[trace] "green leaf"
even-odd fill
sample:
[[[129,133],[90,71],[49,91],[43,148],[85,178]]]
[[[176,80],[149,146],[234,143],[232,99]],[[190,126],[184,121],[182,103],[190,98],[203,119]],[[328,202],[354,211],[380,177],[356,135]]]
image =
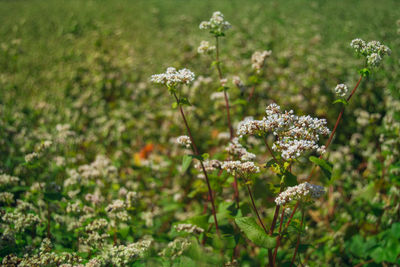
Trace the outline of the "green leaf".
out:
[[[348,102],[344,99],[338,99],[334,101],[333,104],[340,103],[345,104],[343,105],[348,105]]]
[[[190,154],[187,156],[191,156],[189,157],[197,159],[199,160],[203,160],[203,159],[202,155],[198,155]]]
[[[173,102],[175,103],[172,103],[172,108],[175,109],[178,107],[178,103],[177,102]]]
[[[208,153],[204,153],[201,155],[204,160],[206,160],[210,157]]]
[[[179,101],[180,104],[183,105],[191,106],[192,105],[187,98],[181,98]]]
[[[274,248],[276,245],[276,240],[275,238],[268,235],[265,232],[256,222],[254,218],[250,217],[243,217],[241,218],[236,218],[235,221],[239,228],[243,231],[247,238],[253,242],[255,244],[261,247],[268,248]]]
[[[248,102],[246,100],[242,99],[238,99],[234,101],[230,104],[233,105],[246,105]]]
[[[221,63],[218,61],[213,61],[211,64],[211,66],[215,66]]]
[[[257,75],[254,75],[249,77],[249,82],[253,84],[257,84],[260,83],[261,80],[260,79]]]
[[[218,92],[222,92],[230,89],[228,88],[230,87],[224,86],[220,86],[217,90]]]
[[[182,173],[186,172],[186,171],[189,167],[192,161],[192,157],[189,155],[184,155],[183,157],[181,169]]]
[[[283,176],[284,182],[286,186],[294,186],[298,184],[297,181],[297,176],[296,176],[291,173],[287,171],[288,172],[285,172]]]
[[[309,159],[312,162],[316,164],[322,169],[323,173],[329,180],[331,179],[331,175],[333,167],[332,164],[323,159],[315,157],[316,156],[310,156]]]
[[[368,77],[370,75],[371,71],[367,68],[362,68],[364,69],[360,69],[359,72],[363,77]]]

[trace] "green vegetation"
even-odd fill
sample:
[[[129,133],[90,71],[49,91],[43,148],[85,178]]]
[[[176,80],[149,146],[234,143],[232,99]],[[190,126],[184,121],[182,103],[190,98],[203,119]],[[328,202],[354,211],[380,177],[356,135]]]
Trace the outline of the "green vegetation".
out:
[[[293,0],[284,1],[238,0],[204,1],[186,0],[7,1],[3,0],[0,5],[0,260],[6,266],[177,266],[400,266],[400,10],[398,1],[319,1]],[[391,55],[380,50],[370,59],[372,49],[356,52],[349,44],[356,38],[379,41],[391,49]],[[260,120],[276,116],[290,122],[282,127],[260,126],[259,122],[243,122],[265,128],[245,131],[242,121],[249,116]],[[231,25],[230,29],[199,29],[199,25],[219,9]],[[151,79],[152,75],[165,72],[168,67],[191,70],[176,75],[181,80],[165,87],[161,76]],[[314,142],[312,148],[298,148],[299,156],[293,155],[285,146],[291,139]],[[309,115],[318,119],[317,126],[296,124]],[[193,136],[180,139],[178,145],[177,136],[188,135],[189,128]],[[285,199],[281,192],[295,196],[292,201]],[[285,117],[285,109],[300,117]],[[303,132],[291,136],[295,125]],[[210,41],[202,44],[204,53],[197,52],[202,40]],[[339,114],[341,119],[336,131],[334,127]],[[324,143],[327,148],[320,158]]]

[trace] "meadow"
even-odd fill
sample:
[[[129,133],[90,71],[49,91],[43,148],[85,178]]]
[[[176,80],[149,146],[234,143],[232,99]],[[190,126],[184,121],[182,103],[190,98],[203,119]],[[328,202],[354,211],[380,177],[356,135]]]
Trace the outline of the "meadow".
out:
[[[400,266],[400,2],[393,0],[315,1],[207,0],[126,0],[14,1],[0,0],[0,261],[2,266],[227,266]]]

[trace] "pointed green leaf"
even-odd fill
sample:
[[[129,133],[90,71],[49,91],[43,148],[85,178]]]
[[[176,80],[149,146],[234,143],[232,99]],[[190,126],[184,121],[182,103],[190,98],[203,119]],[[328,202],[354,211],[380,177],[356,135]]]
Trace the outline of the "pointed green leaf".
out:
[[[344,99],[338,99],[334,101],[333,104],[340,103],[345,104],[343,105],[348,105],[348,102]]]
[[[253,242],[255,244],[261,247],[268,248],[274,248],[276,245],[276,240],[275,238],[268,235],[257,223],[254,218],[250,217],[244,217],[240,218],[236,218],[235,221],[239,228],[243,231],[247,238]]]
[[[314,163],[318,165],[322,170],[324,175],[330,180],[331,179],[331,175],[333,167],[332,164],[323,159],[315,157],[316,156],[310,156],[309,160]]]
[[[186,171],[189,167],[192,161],[192,157],[188,155],[184,155],[183,157],[181,169],[182,173],[186,172]]]

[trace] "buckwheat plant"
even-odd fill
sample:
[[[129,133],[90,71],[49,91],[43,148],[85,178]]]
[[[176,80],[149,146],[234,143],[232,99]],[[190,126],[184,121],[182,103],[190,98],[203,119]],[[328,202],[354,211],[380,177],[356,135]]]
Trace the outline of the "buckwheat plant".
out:
[[[178,107],[187,132],[189,136],[190,142],[190,144],[188,142],[189,140],[185,139],[187,144],[188,144],[191,145],[194,155],[198,160],[205,178],[208,189],[208,193],[212,208],[212,212],[216,229],[219,233],[218,220],[217,222],[216,212],[213,194],[207,172],[203,163],[203,156],[200,154],[195,142],[190,128],[185,115],[183,108],[184,105],[191,105],[189,101],[186,97],[181,96],[180,85],[188,85],[193,81],[195,76],[194,73],[187,69],[182,69],[178,71],[174,67],[169,67],[165,73],[155,75],[151,76],[151,81],[157,84],[167,85],[166,86],[169,92],[174,98],[176,102],[171,106]]]
[[[220,82],[220,86],[219,91],[223,91],[224,95],[226,109],[227,115],[227,119],[230,135],[231,140],[234,136],[233,128],[231,121],[230,110],[229,99],[227,91],[230,88],[225,85],[227,80],[223,75],[221,67],[222,63],[220,60],[220,42],[219,38],[224,37],[226,31],[231,28],[231,24],[223,18],[225,17],[221,12],[217,11],[213,13],[213,14],[209,21],[205,21],[201,22],[199,28],[202,30],[208,30],[211,35],[215,37],[215,47],[211,50],[215,50],[215,60],[211,65],[215,65],[218,73],[218,77]]]

